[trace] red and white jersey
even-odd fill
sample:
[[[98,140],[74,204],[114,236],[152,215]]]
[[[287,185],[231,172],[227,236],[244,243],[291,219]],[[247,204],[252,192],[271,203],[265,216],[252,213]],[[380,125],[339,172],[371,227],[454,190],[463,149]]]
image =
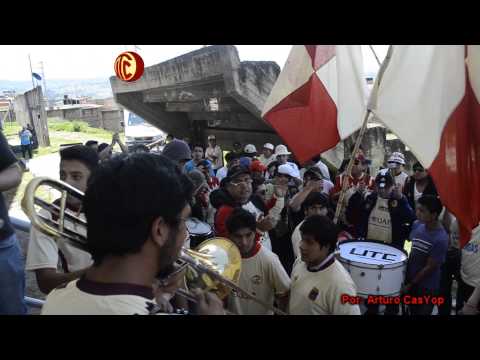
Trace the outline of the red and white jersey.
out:
[[[290,280],[277,255],[260,245],[257,251],[252,257],[242,259],[242,268],[238,286],[257,297],[261,300],[273,306],[275,297],[285,295],[288,293],[290,286]],[[263,306],[251,300],[245,298],[240,294],[232,292],[228,299],[228,309],[233,312],[240,315],[273,315],[273,312],[267,309]]]
[[[68,244],[63,238],[55,239],[40,232],[32,227],[30,231],[30,237],[27,254],[26,265],[26,270],[34,271],[40,269],[47,269],[49,268],[62,270],[66,273],[85,269],[93,264],[93,262],[90,254]],[[75,231],[80,234],[86,236],[86,229],[71,222],[65,219],[64,224],[65,228],[69,230]],[[51,213],[41,208],[40,214],[51,220]],[[81,213],[79,217],[85,220],[85,216]]]
[[[43,315],[148,315],[155,304],[153,289],[143,286],[128,284],[109,284],[93,282],[82,278],[70,282],[53,290],[47,297],[41,313]]]
[[[352,296],[356,296],[356,287],[352,279],[341,263],[336,259],[327,263],[325,267],[315,271],[308,270],[306,264],[297,257],[291,276],[291,286],[289,306],[289,314],[294,315],[360,315],[360,309],[358,305],[354,305],[347,303],[341,304],[341,296],[345,294]]]

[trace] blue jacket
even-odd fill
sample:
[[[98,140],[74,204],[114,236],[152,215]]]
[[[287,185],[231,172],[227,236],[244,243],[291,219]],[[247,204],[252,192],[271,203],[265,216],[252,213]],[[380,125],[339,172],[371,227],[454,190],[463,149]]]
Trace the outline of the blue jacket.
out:
[[[405,241],[409,236],[412,224],[415,220],[415,214],[408,202],[407,197],[403,196],[400,200],[390,198],[388,202],[389,211],[391,219],[392,233],[392,246],[403,250]],[[354,225],[356,236],[362,238],[366,238],[368,230],[368,223],[371,212],[375,207],[379,195],[375,192],[370,194],[365,198],[357,191],[350,199],[346,211],[347,220]],[[356,219],[356,221],[351,220]]]

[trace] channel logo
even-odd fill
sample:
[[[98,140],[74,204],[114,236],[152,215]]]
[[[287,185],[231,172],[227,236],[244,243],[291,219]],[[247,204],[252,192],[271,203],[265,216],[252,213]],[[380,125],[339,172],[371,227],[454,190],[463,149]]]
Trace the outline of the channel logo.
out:
[[[137,80],[143,75],[144,71],[144,63],[142,58],[136,53],[132,51],[128,51],[120,54],[116,59],[114,64],[114,68],[116,76],[120,79],[127,82],[132,82]]]

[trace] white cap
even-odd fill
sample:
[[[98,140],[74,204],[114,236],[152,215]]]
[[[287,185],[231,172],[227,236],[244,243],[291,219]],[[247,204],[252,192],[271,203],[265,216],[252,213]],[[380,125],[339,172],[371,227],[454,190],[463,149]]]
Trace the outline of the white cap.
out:
[[[281,144],[277,146],[275,150],[275,154],[276,156],[283,155],[289,155],[291,154],[288,150],[286,146],[282,144]]]
[[[388,162],[393,162],[398,163],[404,165],[405,165],[405,159],[403,154],[399,152],[394,152],[390,157],[388,160]]]
[[[301,179],[300,173],[295,167],[290,164],[287,163],[287,164],[280,165],[278,168],[278,173],[291,176],[292,177],[299,179]]]
[[[244,152],[248,154],[252,154],[257,152],[256,148],[253,144],[249,144],[245,146],[244,151]]]
[[[263,147],[263,148],[270,149],[272,151],[274,151],[274,145],[270,143],[265,143]]]

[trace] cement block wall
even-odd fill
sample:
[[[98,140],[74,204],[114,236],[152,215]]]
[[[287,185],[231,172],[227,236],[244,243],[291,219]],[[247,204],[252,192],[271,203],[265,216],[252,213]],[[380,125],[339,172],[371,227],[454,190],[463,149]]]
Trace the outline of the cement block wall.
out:
[[[42,146],[50,146],[50,142],[47,123],[47,113],[45,109],[45,105],[43,101],[38,99],[43,99],[42,87],[38,86],[38,87],[15,97],[14,106],[17,121],[20,125],[25,126],[30,123],[35,128],[39,145]]]
[[[84,108],[62,109],[50,110],[47,112],[49,118],[58,118],[73,121],[83,121],[96,128],[102,128],[111,131],[123,131],[121,124],[123,120],[123,110],[115,109],[103,110],[102,106],[97,108]]]

